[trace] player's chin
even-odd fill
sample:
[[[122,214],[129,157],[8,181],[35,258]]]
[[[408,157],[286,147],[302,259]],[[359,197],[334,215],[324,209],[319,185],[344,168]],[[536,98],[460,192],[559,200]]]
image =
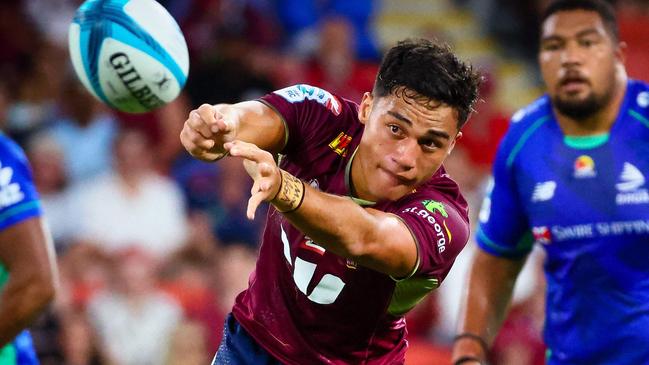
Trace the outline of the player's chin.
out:
[[[377,197],[376,201],[383,200],[395,201],[412,192],[414,187],[407,186],[402,184],[394,185],[396,184],[385,184],[381,186],[377,186],[377,188],[374,195]]]

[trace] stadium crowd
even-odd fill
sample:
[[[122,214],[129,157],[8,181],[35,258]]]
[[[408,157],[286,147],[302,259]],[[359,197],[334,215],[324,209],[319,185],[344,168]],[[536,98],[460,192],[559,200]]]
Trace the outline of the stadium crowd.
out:
[[[81,0],[8,0],[0,5],[0,128],[24,147],[33,168],[34,179],[55,241],[62,284],[53,306],[31,329],[42,364],[188,364],[207,364],[220,342],[223,321],[236,295],[245,288],[254,264],[264,214],[249,222],[244,215],[251,182],[237,159],[227,159],[217,165],[200,162],[189,157],[177,139],[188,111],[204,100],[230,103],[253,98],[297,82],[315,85],[352,100],[359,100],[362,93],[371,89],[382,49],[373,32],[374,19],[381,10],[381,1],[215,0],[160,0],[178,21],[188,42],[191,63],[189,80],[181,97],[157,111],[140,115],[117,113],[94,99],[75,77],[67,52],[67,27]],[[483,100],[446,166],[470,202],[472,216],[476,218],[498,142],[507,127],[511,111],[491,101],[501,84],[489,77],[482,91]],[[474,245],[470,243],[441,289],[419,304],[407,317],[411,343],[407,364],[448,363],[461,281]],[[496,342],[493,355],[495,364],[543,364],[545,351],[540,334],[543,324],[544,295],[540,253],[531,261],[508,321]],[[526,63],[536,50],[536,16],[547,1],[454,0],[454,5],[473,12],[482,29],[498,38],[503,57],[519,57]],[[618,1],[622,39],[631,44],[627,67],[632,77],[649,80],[649,38],[640,32],[649,21],[649,7],[645,1]]]

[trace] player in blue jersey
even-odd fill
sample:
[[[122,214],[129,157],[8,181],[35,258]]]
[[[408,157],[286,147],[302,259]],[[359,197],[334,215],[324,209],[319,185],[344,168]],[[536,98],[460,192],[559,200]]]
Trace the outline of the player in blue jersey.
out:
[[[550,5],[543,16],[539,60],[547,94],[512,116],[510,129],[501,143],[494,168],[494,185],[483,206],[477,238],[480,250],[474,258],[454,349],[455,364],[471,365],[484,364],[488,356],[487,352],[505,316],[515,280],[534,242],[545,249],[547,256],[544,268],[547,281],[547,300],[544,339],[548,349],[547,364],[606,364],[629,365],[649,364],[649,186],[646,179],[649,175],[649,84],[628,79],[624,66],[624,45],[619,41],[614,10],[607,3],[597,0],[560,0]]]
[[[54,297],[56,275],[52,239],[44,224],[38,195],[34,186],[28,162],[21,148],[6,136],[0,133],[0,365],[30,365],[38,363],[29,334],[24,329],[45,307]]]

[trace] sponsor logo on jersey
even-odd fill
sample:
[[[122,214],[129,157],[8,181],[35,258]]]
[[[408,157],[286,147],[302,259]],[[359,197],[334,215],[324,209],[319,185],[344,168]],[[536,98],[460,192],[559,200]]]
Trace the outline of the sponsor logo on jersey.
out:
[[[636,101],[639,107],[646,108],[649,106],[649,92],[645,91],[638,93]]]
[[[12,181],[14,171],[12,167],[8,166],[6,167],[2,167],[2,163],[0,161],[0,208],[2,208],[16,204],[24,199],[24,194],[21,189],[21,186],[17,183]]]
[[[352,137],[348,135],[343,132],[339,132],[341,133],[333,140],[332,140],[328,146],[336,153],[344,157],[348,156],[347,155],[347,149],[352,139]]]
[[[574,178],[587,178],[594,177],[597,175],[595,167],[595,162],[590,156],[586,155],[581,155],[575,160],[574,165]]]
[[[629,235],[649,235],[649,220],[631,220],[629,221],[624,221],[602,222],[577,224],[567,226],[555,225],[550,228],[550,237],[553,242],[558,242],[571,240],[590,239],[601,237],[611,237]]]
[[[449,217],[444,210],[443,214],[439,211],[429,209],[425,202],[436,202],[432,200],[426,200],[421,203],[427,208],[423,209],[417,206],[404,209],[401,213],[412,213],[428,222],[432,227],[435,233],[436,245],[439,253],[445,252],[446,245],[451,243],[452,236],[444,220],[441,224],[440,224],[436,217],[438,213],[445,217]],[[442,204],[442,210],[444,208]]]
[[[282,97],[286,100],[292,103],[301,102],[306,99],[315,101],[323,105],[337,117],[342,111],[342,104],[334,95],[325,90],[312,86],[304,84],[299,84],[275,91],[274,93]]]
[[[531,202],[538,202],[547,201],[553,198],[555,191],[557,185],[555,181],[548,181],[544,182],[540,182],[536,184],[532,195]]]
[[[532,229],[532,233],[534,238],[536,242],[543,244],[547,244],[551,243],[551,239],[552,239],[551,233],[548,227],[546,226],[541,226],[537,227],[533,227]]]
[[[346,260],[346,267],[350,269],[357,269],[357,265],[358,266],[356,262],[348,258]]]
[[[644,176],[638,168],[629,162],[624,162],[622,173],[619,178],[619,181],[616,185],[618,192],[616,196],[616,205],[641,204],[649,203],[649,190],[642,188],[645,184],[646,181]]]
[[[426,209],[434,214],[437,213],[441,214],[444,218],[448,218],[448,215],[443,204],[440,202],[433,200],[423,200],[422,203]]]

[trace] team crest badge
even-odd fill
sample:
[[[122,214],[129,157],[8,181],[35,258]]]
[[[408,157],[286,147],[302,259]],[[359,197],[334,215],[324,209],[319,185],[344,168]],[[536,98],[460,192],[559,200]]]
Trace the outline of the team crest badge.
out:
[[[574,178],[587,178],[596,176],[595,162],[590,156],[586,155],[581,155],[575,160],[574,165]]]
[[[341,133],[328,145],[333,151],[341,156],[346,157],[348,151],[347,149],[352,139],[352,137],[348,135],[343,132],[339,132]]]

